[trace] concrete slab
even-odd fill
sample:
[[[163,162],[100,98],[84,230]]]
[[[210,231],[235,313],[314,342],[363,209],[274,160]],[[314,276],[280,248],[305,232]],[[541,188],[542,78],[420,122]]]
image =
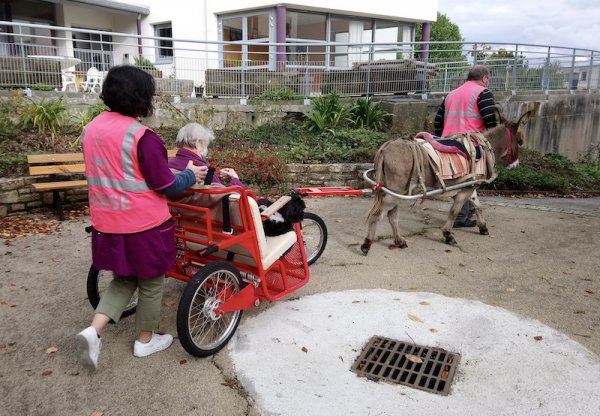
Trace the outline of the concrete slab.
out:
[[[246,390],[252,394],[263,414],[300,415],[435,415],[599,415],[600,360],[590,351],[549,327],[500,308],[469,300],[451,298],[429,293],[408,293],[380,290],[354,290],[313,295],[293,301],[279,303],[252,318],[244,320],[230,345],[230,352],[239,378]],[[352,364],[368,340],[373,334],[462,353],[462,358],[449,396],[442,396],[399,385],[370,381],[349,371]]]

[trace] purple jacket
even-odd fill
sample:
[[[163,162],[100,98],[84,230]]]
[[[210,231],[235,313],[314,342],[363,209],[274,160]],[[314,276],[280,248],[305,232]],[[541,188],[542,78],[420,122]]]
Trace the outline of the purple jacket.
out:
[[[177,150],[176,156],[170,159],[168,163],[169,168],[174,169],[178,171],[183,171],[186,167],[190,160],[194,161],[197,166],[208,166],[208,163],[204,159],[194,152],[188,149],[182,148]],[[232,178],[230,186],[240,186],[243,188],[247,187],[240,180],[236,178]],[[216,172],[212,180],[212,184],[224,184],[218,176],[218,172]]]

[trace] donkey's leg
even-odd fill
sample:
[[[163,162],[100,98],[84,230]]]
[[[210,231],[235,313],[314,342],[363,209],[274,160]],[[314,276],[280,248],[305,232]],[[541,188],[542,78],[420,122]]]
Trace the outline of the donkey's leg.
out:
[[[481,235],[489,235],[488,229],[484,218],[483,213],[482,206],[478,198],[477,191],[476,193],[476,189],[471,196],[470,199],[475,209],[476,218],[479,231]]]
[[[394,240],[392,247],[406,248],[407,244],[404,238],[400,235],[399,228],[399,214],[398,216],[399,208],[399,202],[396,202],[393,208],[388,211],[387,214],[388,220],[392,228]]]
[[[360,248],[363,254],[367,255],[369,251],[375,236],[377,225],[381,217],[382,211],[381,204],[376,210],[370,211],[367,220],[367,235],[363,243]],[[374,200],[374,208],[376,202]]]
[[[454,200],[449,212],[447,220],[442,229],[444,238],[446,244],[453,245],[457,244],[452,232],[454,222],[466,200],[468,199],[474,190],[473,188],[467,188],[460,191],[454,196],[453,200]]]

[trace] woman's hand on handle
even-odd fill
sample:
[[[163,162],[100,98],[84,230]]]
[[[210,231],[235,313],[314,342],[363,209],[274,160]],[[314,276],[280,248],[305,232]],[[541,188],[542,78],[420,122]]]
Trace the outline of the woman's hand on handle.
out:
[[[208,170],[207,166],[201,166],[201,167],[194,165],[193,161],[190,160],[185,168],[193,171],[196,178],[196,182],[199,183],[203,183],[206,176]]]

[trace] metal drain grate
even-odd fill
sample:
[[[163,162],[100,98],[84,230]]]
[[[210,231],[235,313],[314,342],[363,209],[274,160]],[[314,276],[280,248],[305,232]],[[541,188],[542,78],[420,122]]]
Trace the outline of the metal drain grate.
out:
[[[359,375],[377,381],[382,380],[404,385],[440,395],[448,395],[453,378],[460,359],[460,354],[452,353],[440,348],[421,346],[378,336],[374,336],[370,340],[352,366],[351,371]]]

